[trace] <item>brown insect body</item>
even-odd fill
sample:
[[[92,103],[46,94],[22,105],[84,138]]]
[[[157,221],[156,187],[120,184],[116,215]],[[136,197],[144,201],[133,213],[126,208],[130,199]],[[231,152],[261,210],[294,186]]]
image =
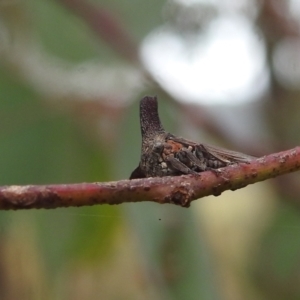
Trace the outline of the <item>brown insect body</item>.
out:
[[[153,97],[145,96],[140,103],[140,117],[142,137],[142,152],[140,164],[132,173],[130,179],[149,177],[154,177],[173,176],[185,174],[192,174],[202,172],[208,170],[214,170],[235,163],[246,163],[255,158],[241,153],[204,144],[199,144],[171,134],[165,131],[161,124],[158,113],[157,97]]]

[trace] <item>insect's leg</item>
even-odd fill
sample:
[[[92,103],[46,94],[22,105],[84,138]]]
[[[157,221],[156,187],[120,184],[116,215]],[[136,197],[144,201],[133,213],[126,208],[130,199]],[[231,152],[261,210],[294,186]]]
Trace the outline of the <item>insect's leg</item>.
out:
[[[171,168],[176,170],[184,174],[196,174],[196,172],[192,170],[185,165],[181,162],[172,156],[168,156],[166,159],[166,161],[170,164]]]
[[[202,159],[202,161],[198,158],[190,151],[186,149],[182,149],[182,151],[187,159],[193,164],[191,165],[193,165],[197,166],[200,170],[201,171],[205,171],[207,168],[206,164],[204,163],[204,159]]]
[[[196,157],[202,161],[204,161],[205,160],[204,153],[207,152],[206,149],[201,146],[201,144],[200,144],[195,147],[195,151]]]
[[[197,156],[200,160],[201,161],[205,162],[207,169],[216,169],[224,167],[233,163],[224,158],[222,158],[216,155],[216,153],[212,153],[207,150],[202,144],[200,144],[195,147],[195,150],[196,158]]]

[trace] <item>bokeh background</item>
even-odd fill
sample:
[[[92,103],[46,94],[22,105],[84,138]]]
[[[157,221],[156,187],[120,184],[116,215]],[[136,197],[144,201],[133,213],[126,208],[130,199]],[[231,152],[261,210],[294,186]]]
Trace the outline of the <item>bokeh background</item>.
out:
[[[298,0],[210,0],[128,1],[42,0],[14,1],[0,0],[0,185],[69,183],[117,180],[127,178],[138,163],[140,154],[139,99],[145,95],[158,95],[161,119],[167,130],[193,140],[221,146],[257,156],[291,148],[299,144],[300,116],[300,5]],[[80,208],[0,212],[0,299],[204,299],[238,300],[243,299],[300,299],[300,179],[297,173],[247,187],[241,190],[194,201],[189,209],[151,203],[140,203]]]

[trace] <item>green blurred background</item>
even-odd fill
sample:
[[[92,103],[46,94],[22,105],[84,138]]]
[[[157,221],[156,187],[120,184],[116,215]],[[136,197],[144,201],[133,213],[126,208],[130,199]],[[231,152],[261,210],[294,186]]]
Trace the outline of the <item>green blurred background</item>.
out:
[[[293,1],[240,1],[200,1],[193,9],[204,13],[179,21],[186,8],[182,1],[104,1],[52,0],[10,1],[1,0],[0,6],[0,185],[44,184],[107,181],[127,178],[138,163],[140,154],[139,99],[146,94],[159,95],[160,113],[165,127],[172,132],[200,141],[204,136],[209,143],[219,144],[257,156],[293,147],[299,143],[300,80],[297,76],[300,64],[299,53],[289,57],[287,66],[294,85],[288,84],[284,75],[276,73],[276,52],[280,44],[288,39],[296,45],[300,44],[299,25],[291,9]],[[238,299],[300,299],[300,255],[299,176],[295,174],[251,186],[235,192],[227,192],[217,198],[209,197],[195,201],[189,209],[151,203],[141,203],[81,208],[67,208],[51,210],[11,211],[0,212],[0,299]],[[251,129],[259,119],[260,126],[250,133],[242,129],[239,137],[222,123],[221,115],[229,109],[221,105],[208,106],[180,102],[172,91],[164,89],[155,76],[137,58],[138,48],[148,34],[166,23],[191,40],[217,18],[230,9],[250,19],[253,27],[264,46],[268,86],[255,100],[239,105],[239,115],[248,120]]]

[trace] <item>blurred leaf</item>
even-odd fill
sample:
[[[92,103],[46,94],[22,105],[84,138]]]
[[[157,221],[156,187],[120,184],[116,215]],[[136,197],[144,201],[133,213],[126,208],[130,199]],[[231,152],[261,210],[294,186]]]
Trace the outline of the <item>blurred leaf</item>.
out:
[[[66,110],[58,110],[44,103],[38,101],[38,97],[30,90],[8,77],[8,74],[4,75],[0,72],[0,88],[2,92],[3,99],[0,103],[2,117],[0,122],[1,126],[0,133],[1,148],[0,149],[0,162],[1,170],[5,170],[5,172],[1,172],[0,177],[1,184],[58,183],[60,182],[65,183],[86,180],[103,180],[109,177],[109,161],[106,157],[105,151],[97,146],[81,132],[72,115],[68,114]]]
[[[32,13],[31,14],[34,24],[34,29],[37,33],[39,38],[46,49],[53,54],[68,61],[78,62],[97,57],[99,54],[109,58],[111,55],[109,50],[102,47],[95,47],[96,44],[94,35],[87,27],[82,20],[71,13],[57,1],[43,1],[31,1],[29,9]]]
[[[300,257],[300,242],[299,238],[300,226],[300,217],[298,211],[288,206],[282,206],[272,226],[267,233],[258,253],[254,270],[255,275],[268,298],[272,296],[272,299],[299,299],[300,295],[299,285],[297,284],[300,273],[299,269]]]

